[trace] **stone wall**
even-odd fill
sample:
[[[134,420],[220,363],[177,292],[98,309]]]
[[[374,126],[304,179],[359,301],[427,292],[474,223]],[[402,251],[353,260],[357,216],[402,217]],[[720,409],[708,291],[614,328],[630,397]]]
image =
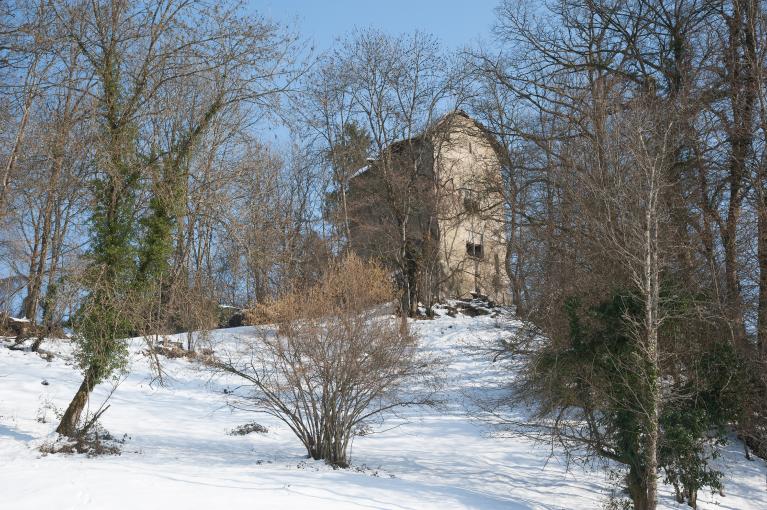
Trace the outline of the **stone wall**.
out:
[[[443,286],[447,297],[469,297],[473,292],[485,295],[497,303],[509,303],[509,281],[505,268],[506,245],[503,230],[503,197],[498,192],[501,175],[499,159],[490,139],[481,126],[464,114],[458,113],[443,119],[442,127],[434,137],[436,172],[439,184],[438,212],[440,227],[440,255],[446,280]]]

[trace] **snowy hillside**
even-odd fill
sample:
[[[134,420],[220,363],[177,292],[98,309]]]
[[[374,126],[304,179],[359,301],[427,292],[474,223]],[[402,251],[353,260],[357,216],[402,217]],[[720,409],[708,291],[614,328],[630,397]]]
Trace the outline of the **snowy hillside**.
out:
[[[305,459],[305,451],[285,425],[270,417],[232,410],[225,405],[224,390],[234,382],[212,376],[184,359],[167,360],[168,386],[150,385],[151,376],[146,358],[135,348],[131,375],[119,386],[101,423],[115,438],[127,435],[121,455],[90,458],[80,455],[41,455],[38,446],[52,439],[56,420],[51,407],[64,408],[81,379],[70,363],[66,344],[47,344],[46,348],[60,353],[51,364],[30,353],[0,349],[0,507],[10,509],[104,509],[327,508],[410,508],[600,509],[612,485],[601,471],[573,467],[569,473],[558,459],[549,458],[549,447],[522,440],[493,437],[487,423],[468,417],[472,392],[496,386],[508,374],[486,357],[477,355],[473,347],[491,344],[505,333],[492,318],[445,317],[432,321],[417,321],[412,324],[422,337],[423,347],[448,358],[447,409],[409,410],[400,422],[390,422],[383,432],[355,439],[350,470],[333,470],[322,463]],[[726,466],[725,496],[700,493],[701,508],[740,509],[767,508],[766,470],[764,461],[745,461],[740,444],[732,442],[721,462]],[[269,433],[234,436],[226,433],[237,426],[255,421],[267,427]],[[253,335],[252,327],[213,332],[213,341],[232,341],[234,336]],[[677,508],[668,487],[661,497],[662,508]],[[99,403],[108,388],[103,384],[92,398],[92,405]]]

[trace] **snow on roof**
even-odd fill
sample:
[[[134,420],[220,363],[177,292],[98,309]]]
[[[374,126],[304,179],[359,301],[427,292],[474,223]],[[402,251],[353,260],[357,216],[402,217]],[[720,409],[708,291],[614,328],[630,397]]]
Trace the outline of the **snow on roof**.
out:
[[[352,179],[359,176],[359,175],[363,174],[368,171],[370,167],[369,165],[366,165],[358,170],[349,178]]]

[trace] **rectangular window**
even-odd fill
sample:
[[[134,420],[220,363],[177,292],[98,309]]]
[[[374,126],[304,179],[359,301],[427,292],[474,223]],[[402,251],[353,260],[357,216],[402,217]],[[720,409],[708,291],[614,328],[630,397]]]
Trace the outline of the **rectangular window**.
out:
[[[479,259],[483,259],[483,248],[482,244],[478,243],[471,242],[467,242],[466,247],[467,253],[469,257]]]
[[[465,211],[469,214],[479,214],[480,208],[479,198],[477,193],[470,189],[463,189],[463,203]]]

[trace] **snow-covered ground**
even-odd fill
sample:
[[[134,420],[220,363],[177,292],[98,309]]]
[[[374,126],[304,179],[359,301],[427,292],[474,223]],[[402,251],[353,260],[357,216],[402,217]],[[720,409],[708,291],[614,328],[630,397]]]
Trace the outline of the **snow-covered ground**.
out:
[[[66,343],[49,343],[43,347],[61,353],[50,364],[34,354],[0,348],[0,509],[114,509],[118,510],[252,508],[368,508],[423,509],[427,508],[600,509],[612,485],[601,471],[578,467],[567,471],[561,461],[549,457],[549,447],[526,440],[493,437],[486,422],[470,417],[471,394],[496,386],[510,373],[472,348],[489,344],[508,332],[493,318],[444,317],[436,320],[412,323],[422,338],[423,348],[433,350],[447,359],[447,408],[414,410],[383,432],[355,439],[350,470],[336,470],[305,458],[305,452],[286,426],[270,417],[233,410],[225,405],[224,389],[235,382],[220,379],[182,359],[164,361],[169,377],[166,388],[153,385],[147,359],[134,350],[130,375],[118,388],[101,423],[116,437],[128,436],[120,456],[42,455],[38,447],[53,438],[56,419],[50,407],[64,408],[80,383],[79,375],[72,367]],[[740,444],[732,441],[721,461],[726,473],[726,496],[700,493],[700,509],[767,509],[767,470],[763,461],[745,461]],[[228,430],[254,420],[269,428],[268,434],[228,435]],[[252,327],[213,332],[214,340],[225,341],[255,333]],[[662,508],[677,508],[667,487],[661,501]],[[102,384],[92,399],[92,406],[99,402],[110,388]]]

